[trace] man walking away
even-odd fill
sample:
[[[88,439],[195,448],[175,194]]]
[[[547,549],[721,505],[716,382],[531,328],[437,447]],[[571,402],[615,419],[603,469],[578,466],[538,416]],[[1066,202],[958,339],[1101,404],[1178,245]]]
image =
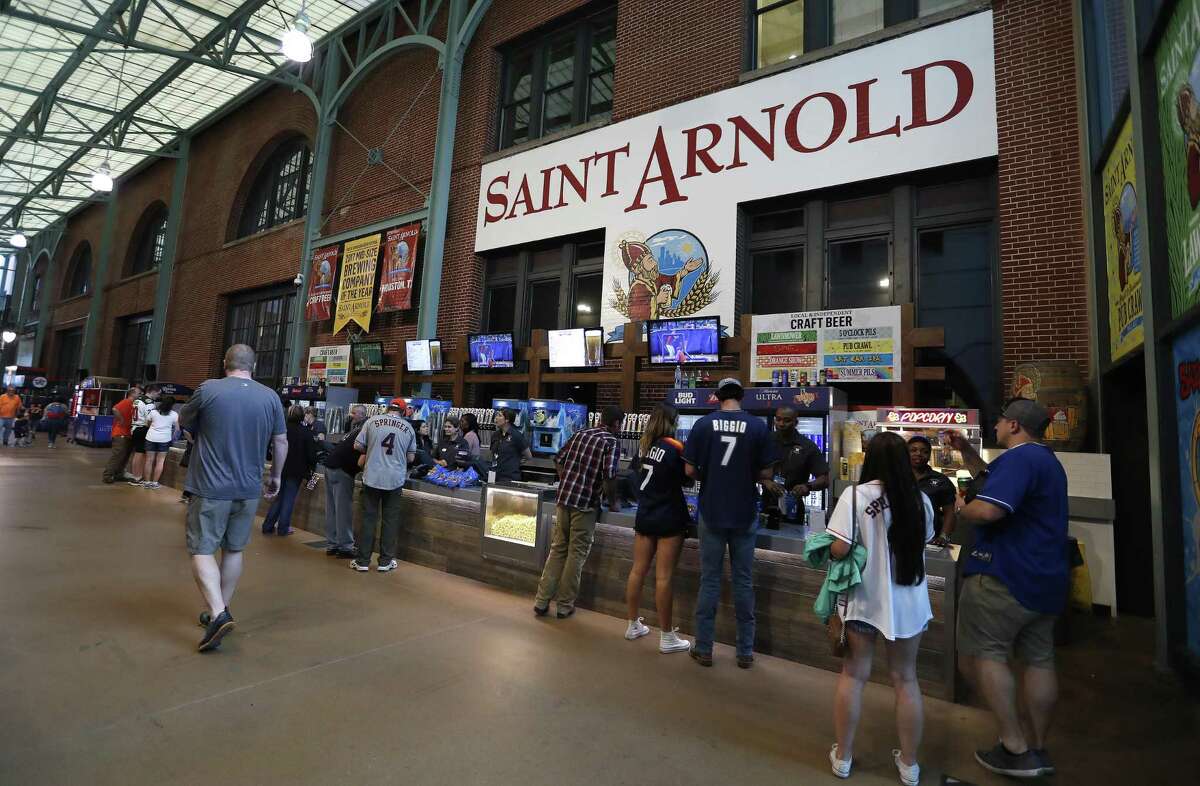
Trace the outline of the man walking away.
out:
[[[187,514],[186,536],[194,578],[209,610],[200,616],[207,629],[197,648],[202,652],[216,649],[235,623],[228,607],[243,569],[243,551],[248,544],[260,496],[271,498],[280,490],[282,472],[288,450],[283,409],[277,393],[251,379],[255,361],[255,351],[243,343],[230,346],[224,358],[225,378],[204,381],[181,411],[181,426],[193,430],[195,444],[184,487],[191,496]],[[270,478],[264,482],[262,478],[268,442],[272,444],[273,456]],[[214,555],[219,549],[223,553],[219,564]]]
[[[16,393],[15,385],[8,385],[5,393],[0,396],[0,447],[8,447],[9,440],[14,428],[15,420],[22,407],[22,400]]]
[[[362,502],[363,511],[361,527],[357,535],[357,557],[349,563],[351,568],[360,572],[368,571],[370,557],[375,548],[377,527],[379,531],[377,572],[389,572],[399,567],[396,559],[400,522],[400,501],[402,488],[407,479],[408,465],[415,457],[415,432],[403,415],[406,405],[403,399],[395,398],[390,403],[386,412],[368,419],[354,441],[355,449],[360,452],[359,465],[364,467]]]
[[[601,426],[575,432],[555,457],[560,479],[556,502],[556,516],[549,554],[539,583],[533,610],[538,617],[547,613],[551,596],[555,597],[557,618],[562,619],[574,614],[582,571],[590,552],[598,519],[601,488],[607,493],[611,510],[620,510],[616,481],[620,455],[619,444],[615,436],[624,418],[624,411],[618,406],[608,406],[601,412]]]
[[[984,699],[999,724],[1000,740],[992,749],[976,751],[976,760],[989,771],[1013,777],[1031,778],[1055,772],[1045,746],[1045,735],[1058,694],[1054,658],[1054,623],[1066,604],[1069,572],[1067,550],[1068,514],[1067,477],[1054,452],[1040,442],[1050,417],[1038,402],[1017,398],[1007,403],[996,425],[996,440],[1006,451],[989,465],[982,490],[969,504],[957,501],[959,520],[977,526],[975,543],[968,556],[963,571],[965,578],[959,602],[958,637],[960,668]],[[984,463],[959,432],[949,434],[950,445],[961,452],[972,472],[985,470]],[[1022,663],[1016,679],[1009,658]]]
[[[130,485],[141,486],[145,474],[146,452],[146,438],[149,428],[150,414],[156,409],[156,403],[161,391],[159,384],[151,384],[146,387],[143,395],[135,399],[133,406],[133,415],[131,435],[131,448],[133,455],[131,477],[127,480]]]
[[[112,444],[110,456],[103,472],[102,480],[106,484],[112,484],[118,479],[129,477],[123,472],[131,450],[131,441],[134,401],[141,393],[141,387],[135,384],[127,392],[126,397],[113,406]]]
[[[360,454],[354,450],[354,444],[366,417],[366,409],[361,405],[354,405],[350,411],[350,421],[345,437],[338,444],[327,446],[324,475],[326,492],[326,521],[325,530],[328,556],[347,559],[355,557],[353,526],[353,501],[355,478],[359,470],[357,462]]]
[[[740,405],[745,390],[737,379],[725,378],[718,384],[717,392],[720,408],[704,417],[693,427],[684,451],[687,475],[702,481],[699,497],[701,580],[696,611],[696,639],[690,655],[702,666],[711,666],[716,612],[720,597],[722,570],[726,549],[729,553],[737,627],[736,646],[737,665],[741,668],[752,667],[755,629],[753,582],[753,565],[757,526],[758,482],[778,493],[771,478],[776,455],[774,443],[766,426],[761,420],[742,411]]]

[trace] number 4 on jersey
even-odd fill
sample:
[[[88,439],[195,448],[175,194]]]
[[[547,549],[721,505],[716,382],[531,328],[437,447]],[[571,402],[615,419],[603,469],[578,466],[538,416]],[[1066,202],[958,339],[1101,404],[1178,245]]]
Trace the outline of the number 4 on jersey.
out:
[[[386,449],[386,454],[390,456],[394,454],[395,439],[395,433],[388,433],[379,444]]]

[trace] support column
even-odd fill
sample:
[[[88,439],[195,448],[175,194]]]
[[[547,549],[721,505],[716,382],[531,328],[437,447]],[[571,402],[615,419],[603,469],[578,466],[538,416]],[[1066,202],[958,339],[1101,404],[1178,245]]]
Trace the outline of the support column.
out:
[[[318,111],[317,133],[313,155],[313,166],[308,208],[305,221],[299,267],[297,295],[289,331],[290,339],[287,366],[288,375],[299,376],[305,358],[307,323],[305,318],[304,299],[307,294],[310,265],[314,241],[320,234],[333,132],[337,108],[333,104],[333,98],[337,93],[340,76],[341,54],[332,43],[325,54],[320,107]]]
[[[179,156],[176,160],[166,226],[162,259],[158,271],[153,317],[144,361],[146,366],[155,366],[155,376],[161,378],[160,360],[169,308],[169,303],[172,286],[174,264],[177,256],[179,231],[182,223],[190,149],[190,137],[181,136],[178,143]],[[142,370],[145,377],[147,368]]]
[[[107,200],[96,265],[93,270],[93,283],[89,313],[84,329],[80,358],[80,367],[88,370],[91,375],[96,375],[96,347],[98,330],[104,317],[105,296],[108,283],[108,271],[110,262],[117,215],[117,196],[119,185],[114,183],[114,188]]]
[[[58,261],[58,244],[56,241],[49,250],[49,259],[45,273],[43,277],[40,298],[40,312],[34,350],[34,366],[41,366],[44,362],[43,355],[45,338],[51,324],[53,309],[53,301],[59,293],[53,285],[57,275]],[[31,264],[36,264],[40,249],[37,254],[30,252]],[[67,380],[73,382],[76,380]]]

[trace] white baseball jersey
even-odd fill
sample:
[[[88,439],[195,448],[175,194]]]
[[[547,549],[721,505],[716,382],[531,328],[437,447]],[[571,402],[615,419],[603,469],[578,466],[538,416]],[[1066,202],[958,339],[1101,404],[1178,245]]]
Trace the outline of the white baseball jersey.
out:
[[[363,483],[375,489],[392,490],[402,487],[406,481],[408,468],[407,455],[415,451],[415,432],[407,420],[395,413],[385,413],[368,418],[355,441],[356,448],[365,451],[367,458],[364,469]]]

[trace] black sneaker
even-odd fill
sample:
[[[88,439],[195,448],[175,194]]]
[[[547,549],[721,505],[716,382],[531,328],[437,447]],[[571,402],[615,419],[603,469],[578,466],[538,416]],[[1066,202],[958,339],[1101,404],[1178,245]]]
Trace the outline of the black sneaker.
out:
[[[330,546],[325,551],[326,556],[335,557],[338,555],[339,549],[336,547]]]
[[[533,611],[537,617],[542,617],[546,616],[549,610],[549,606],[540,607],[534,604]]]
[[[349,563],[349,565],[352,569],[358,572],[366,572],[370,570],[369,564],[360,563],[356,558]]]
[[[712,667],[713,665],[712,653],[707,653],[699,652],[693,649],[689,653],[691,658],[701,666],[706,667]]]
[[[748,655],[738,655],[736,659],[738,667],[744,669],[751,669],[754,663],[754,657],[752,653]]]
[[[1039,761],[1040,765],[1041,775],[1047,776],[1056,774],[1056,769],[1046,749],[1032,749]]]
[[[199,615],[198,620],[199,626],[203,628],[207,628],[212,619],[210,611],[202,611]]]
[[[565,619],[571,617],[575,612],[575,607],[572,606],[564,610],[562,607],[559,607],[556,612],[556,617],[559,619]]]
[[[352,559],[356,558],[356,551],[353,549],[338,549],[335,554],[336,558],[341,559]]]
[[[198,651],[203,652],[215,649],[220,645],[221,641],[234,627],[234,620],[226,608],[215,618],[211,620],[206,629],[205,635],[198,645]]]
[[[1042,764],[1040,759],[1033,750],[1028,750],[1020,754],[1014,754],[1007,750],[1002,742],[998,742],[995,747],[989,750],[976,751],[975,756],[978,763],[986,769],[994,773],[1016,778],[1032,778],[1039,777],[1042,773]]]

